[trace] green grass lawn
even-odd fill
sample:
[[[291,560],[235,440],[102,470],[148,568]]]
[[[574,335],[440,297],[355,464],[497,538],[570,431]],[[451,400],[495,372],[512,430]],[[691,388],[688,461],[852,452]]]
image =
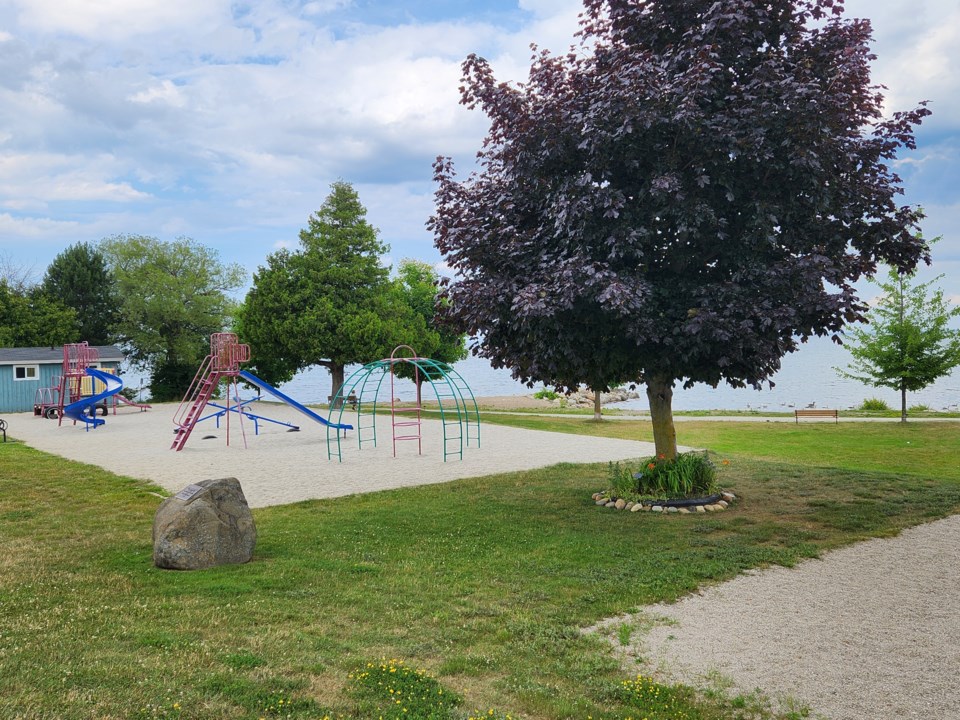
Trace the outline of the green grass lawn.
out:
[[[644,604],[676,598],[702,585],[729,578],[750,567],[795,563],[831,548],[950,514],[960,509],[959,424],[792,425],[699,422],[679,425],[680,443],[710,447],[730,460],[721,481],[743,497],[730,511],[706,516],[656,516],[595,508],[589,494],[605,487],[605,465],[560,465],[548,469],[257,510],[258,544],[253,563],[196,572],[161,571],[151,566],[151,521],[159,500],[156,488],[12,443],[0,444],[0,718],[377,718],[628,718],[708,720],[781,717],[753,698],[727,698],[636,679],[637,670],[622,668],[603,639],[582,634],[580,628]],[[503,416],[496,420],[538,428],[649,439],[649,424]]]
[[[960,422],[859,423],[805,422],[800,424],[779,422],[684,421],[676,423],[678,443],[689,447],[706,448],[725,455],[826,467],[923,475],[936,475],[942,478],[960,480]],[[596,422],[586,417],[544,417],[490,413],[482,417],[484,421],[516,427],[626,439],[652,441],[652,426],[648,420],[613,420]]]

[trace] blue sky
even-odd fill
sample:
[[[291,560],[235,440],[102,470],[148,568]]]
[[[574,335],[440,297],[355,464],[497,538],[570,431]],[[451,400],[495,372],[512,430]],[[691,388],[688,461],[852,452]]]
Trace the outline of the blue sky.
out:
[[[408,257],[440,261],[424,225],[433,208],[432,160],[439,154],[454,156],[462,169],[469,165],[486,132],[485,117],[458,106],[459,63],[473,51],[490,58],[500,79],[522,80],[529,65],[530,42],[563,53],[574,40],[580,0],[493,0],[486,2],[443,0],[249,0],[0,0],[0,262],[31,270],[38,280],[49,262],[68,245],[121,233],[146,234],[166,240],[188,235],[253,272],[275,248],[296,245],[298,233],[338,178],[353,182],[383,240],[392,247],[388,262]],[[934,114],[919,131],[919,149],[899,162],[909,202],[923,204],[928,214],[924,233],[944,238],[934,249],[935,267],[920,274],[925,279],[945,272],[941,286],[960,303],[960,4],[956,0],[847,0],[848,15],[869,17],[874,21],[875,81],[887,86],[889,109],[906,109],[928,99]]]

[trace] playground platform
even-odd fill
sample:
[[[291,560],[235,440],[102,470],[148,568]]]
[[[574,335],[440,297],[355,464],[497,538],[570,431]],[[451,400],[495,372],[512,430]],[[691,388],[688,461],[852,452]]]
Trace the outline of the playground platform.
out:
[[[299,424],[300,432],[288,432],[284,426],[262,425],[257,436],[250,421],[245,422],[246,448],[238,421],[231,421],[229,447],[226,443],[226,428],[209,421],[197,425],[190,443],[180,452],[170,452],[176,403],[154,405],[150,412],[120,411],[108,425],[87,433],[77,426],[58,426],[27,413],[8,415],[8,434],[35,448],[73,460],[93,464],[116,473],[153,482],[173,493],[198,480],[230,476],[238,478],[252,507],[286,504],[310,499],[335,497],[548,466],[562,462],[607,462],[651,455],[655,451],[650,443],[517,429],[489,424],[483,426],[483,447],[466,450],[463,460],[443,461],[440,423],[424,420],[423,455],[416,455],[416,445],[408,444],[393,458],[388,417],[378,446],[358,449],[351,433],[344,442],[343,462],[327,460],[326,429],[315,423],[305,423],[295,410],[280,403],[269,405],[269,416]]]

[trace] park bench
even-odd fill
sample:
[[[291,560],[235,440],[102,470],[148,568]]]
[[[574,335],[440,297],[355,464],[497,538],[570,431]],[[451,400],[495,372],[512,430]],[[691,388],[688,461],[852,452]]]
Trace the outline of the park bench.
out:
[[[3,440],[4,443],[7,442],[7,425],[6,420],[0,419],[0,432],[2,432]]]
[[[795,419],[798,425],[801,418],[833,418],[838,424],[838,411],[835,409],[797,409],[795,412]]]
[[[357,409],[358,400],[357,396],[353,392],[347,397],[342,399],[343,403],[350,406],[353,411]],[[334,398],[333,394],[328,397],[328,405],[333,403]]]

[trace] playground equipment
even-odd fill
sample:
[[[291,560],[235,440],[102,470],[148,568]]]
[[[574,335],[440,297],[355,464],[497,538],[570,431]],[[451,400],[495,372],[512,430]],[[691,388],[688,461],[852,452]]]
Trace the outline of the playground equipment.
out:
[[[216,427],[220,429],[220,419],[232,412],[252,421],[254,425],[255,435],[259,435],[259,423],[265,422],[288,427],[290,432],[299,431],[299,426],[293,424],[256,414],[250,410],[250,406],[261,399],[260,395],[242,400],[239,396],[233,396],[234,403],[225,405],[220,404],[211,400],[208,404],[208,407],[214,408],[214,412],[198,419],[198,423],[211,419],[216,420]]]
[[[239,343],[236,333],[214,333],[210,341],[210,354],[206,356],[174,416],[174,424],[178,427],[171,448],[177,451],[182,450],[197,423],[211,417],[225,417],[227,422],[227,442],[229,446],[229,422],[232,413],[237,413],[241,420],[241,431],[243,416],[251,416],[240,403],[231,404],[231,396],[236,394],[236,386],[238,377],[286,403],[311,419],[325,426],[335,428],[339,438],[339,431],[354,429],[350,424],[334,424],[247,371],[240,370],[240,364],[250,361],[250,350],[249,345]],[[203,410],[211,401],[222,380],[228,383],[226,405],[213,404],[219,411],[202,418]]]
[[[63,366],[55,394],[52,388],[45,389],[50,392],[40,397],[40,408],[45,417],[52,417],[54,401],[58,418],[58,425],[62,425],[63,416],[84,422],[87,430],[104,424],[104,420],[95,418],[96,408],[100,406],[105,416],[107,399],[116,396],[123,387],[122,381],[115,375],[89,367],[100,359],[96,349],[89,346],[87,342],[66,344],[63,347]],[[104,384],[105,389],[99,393],[95,391],[94,379]]]
[[[50,387],[42,387],[37,389],[35,394],[34,409],[34,415],[44,417],[48,419],[58,419],[60,412],[60,385],[61,381],[60,376],[54,376],[54,385]]]
[[[44,417],[48,419],[57,419],[62,414],[61,391],[60,386],[61,382],[61,376],[54,376],[54,385],[50,387],[41,387],[36,390],[34,405],[34,415]],[[103,415],[108,414],[108,406],[112,405],[114,415],[116,415],[118,405],[122,404],[131,406],[139,409],[143,412],[152,409],[151,404],[139,403],[129,399],[119,392],[108,397],[99,407]],[[84,396],[90,394],[84,386],[92,382],[92,378],[88,375],[86,381],[81,383],[81,392]]]
[[[83,397],[63,407],[61,418],[65,416],[86,423],[86,429],[89,430],[91,426],[95,428],[105,423],[104,419],[96,417],[95,410],[97,405],[108,398],[117,394],[123,387],[123,382],[115,375],[92,368],[86,368],[86,374],[104,384],[105,388],[102,392]]]
[[[338,422],[342,420],[347,399],[356,397],[357,431],[358,445],[361,449],[367,443],[377,444],[377,425],[378,399],[388,377],[390,394],[390,419],[394,457],[396,457],[398,442],[417,442],[418,454],[422,454],[422,393],[424,386],[428,386],[438,403],[443,435],[443,461],[453,456],[463,459],[464,447],[469,448],[474,441],[480,447],[480,418],[476,401],[467,383],[449,364],[417,356],[411,347],[404,345],[396,347],[389,358],[369,363],[351,374],[334,396],[330,408],[330,419],[339,410]],[[395,389],[395,368],[401,365],[411,365],[418,390],[416,402],[413,406],[397,401]],[[330,438],[331,423],[328,427],[328,459],[342,460],[341,436]],[[400,355],[409,350],[410,356]]]
[[[119,403],[131,406],[139,409],[143,412],[151,409],[153,407],[149,404],[136,402],[119,393],[117,393],[111,397],[113,408],[113,413],[116,414],[117,403]]]

